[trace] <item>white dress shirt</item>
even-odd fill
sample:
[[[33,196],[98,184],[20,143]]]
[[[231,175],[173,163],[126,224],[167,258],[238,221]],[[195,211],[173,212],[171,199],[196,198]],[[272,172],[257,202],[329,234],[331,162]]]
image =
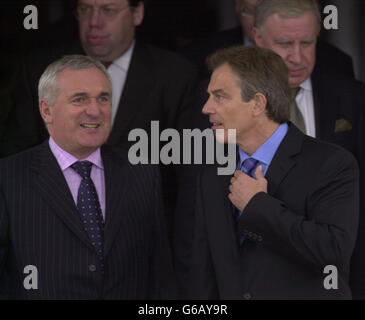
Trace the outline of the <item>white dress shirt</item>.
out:
[[[120,100],[123,90],[129,67],[135,44],[135,40],[130,47],[122,56],[115,60],[108,66],[107,70],[111,78],[112,84],[112,110],[111,114],[112,118],[112,125],[114,122],[115,116],[116,116]]]
[[[315,119],[314,108],[313,96],[312,85],[310,78],[308,78],[300,85],[300,89],[296,97],[296,101],[297,105],[303,116],[306,128],[306,134],[312,137],[316,137]]]

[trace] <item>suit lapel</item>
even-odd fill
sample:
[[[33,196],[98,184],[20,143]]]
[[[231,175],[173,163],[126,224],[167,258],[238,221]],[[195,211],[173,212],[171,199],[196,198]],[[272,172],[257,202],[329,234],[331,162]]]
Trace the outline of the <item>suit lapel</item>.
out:
[[[233,211],[233,205],[229,199],[228,197],[229,191],[229,187],[231,179],[233,175],[228,175],[230,176],[223,176],[221,179],[221,187],[223,191],[224,189],[224,199],[225,199],[223,204],[224,208],[224,212],[228,212],[225,216],[225,222],[229,231],[230,236],[229,234],[230,243],[232,244],[231,247],[233,251],[233,256],[235,259],[238,258],[238,248],[239,248],[238,244],[237,227],[237,223],[234,218]]]
[[[48,139],[39,147],[39,151],[34,153],[31,163],[31,169],[35,175],[35,189],[49,206],[52,207],[54,213],[64,222],[66,226],[82,240],[88,247],[93,248],[87,234],[84,230],[75,204],[70,190],[56,159],[50,149]]]
[[[115,237],[120,227],[122,220],[126,217],[128,208],[122,203],[126,204],[125,195],[127,187],[127,181],[129,181],[129,173],[125,165],[119,162],[117,163],[106,147],[102,147],[102,155],[105,177],[105,191],[106,199],[104,236],[105,242],[104,254],[107,255],[113,243]]]
[[[108,140],[108,144],[113,145],[117,145],[122,137],[127,135],[130,128],[130,124],[135,117],[143,115],[146,111],[146,95],[154,84],[153,79],[157,78],[153,74],[155,73],[155,69],[153,65],[153,62],[145,47],[136,40],[135,47],[132,56],[128,72],[116,115],[112,130]],[[142,107],[145,110],[142,112]]]
[[[268,184],[268,194],[274,195],[279,187],[283,179],[287,176],[290,171],[296,164],[295,155],[299,154],[301,150],[304,134],[299,131],[293,124],[289,124],[289,129],[287,134],[280,145],[276,152],[267,172],[266,177]]]
[[[221,248],[225,251],[228,250],[232,251],[233,257],[238,258],[238,242],[236,226],[233,215],[233,210],[232,205],[228,197],[230,182],[232,175],[223,175],[221,176],[217,175],[217,167],[213,167],[211,174],[212,180],[201,186],[204,190],[204,199],[205,197],[204,205],[208,223],[210,223],[213,236],[212,241],[217,242],[217,246]],[[228,234],[221,234],[227,230]],[[217,195],[212,197],[211,195]]]

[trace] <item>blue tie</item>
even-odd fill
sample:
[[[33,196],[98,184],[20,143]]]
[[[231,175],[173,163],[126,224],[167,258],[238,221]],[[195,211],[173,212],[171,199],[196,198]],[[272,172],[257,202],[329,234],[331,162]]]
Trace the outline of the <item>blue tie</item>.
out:
[[[246,158],[248,159],[244,160],[241,166],[240,170],[242,171],[251,177],[253,177],[254,170],[256,167],[259,161],[253,158]],[[233,212],[234,218],[236,223],[238,223],[241,213],[239,209],[234,206],[233,207]],[[240,245],[242,245],[244,238],[245,237],[241,236],[239,238]]]
[[[253,177],[254,170],[256,167],[259,161],[253,158],[248,158],[244,161],[243,162],[241,167],[241,171],[242,171],[248,175],[252,177]]]
[[[256,167],[259,161],[253,158],[247,158],[242,164],[240,170],[242,171],[251,177],[253,177],[254,170]],[[236,223],[239,220],[241,213],[237,207],[233,206],[233,211]]]
[[[92,163],[88,161],[79,161],[70,166],[76,171],[82,178],[78,191],[77,202],[77,206],[84,228],[88,235],[91,242],[95,249],[99,259],[99,263],[101,271],[103,274],[104,262],[104,250],[103,246],[104,230],[102,213],[95,186],[90,176],[92,165]]]

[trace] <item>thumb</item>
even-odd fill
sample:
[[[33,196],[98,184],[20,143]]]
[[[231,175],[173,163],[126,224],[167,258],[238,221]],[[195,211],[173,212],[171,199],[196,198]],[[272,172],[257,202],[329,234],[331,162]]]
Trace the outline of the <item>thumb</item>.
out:
[[[257,167],[255,171],[255,176],[257,180],[264,179],[265,179],[264,176],[263,172],[262,165],[261,165]]]

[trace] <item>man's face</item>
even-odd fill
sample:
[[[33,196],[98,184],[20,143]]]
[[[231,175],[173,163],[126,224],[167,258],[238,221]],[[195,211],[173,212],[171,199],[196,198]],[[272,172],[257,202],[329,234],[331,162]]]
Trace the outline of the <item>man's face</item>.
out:
[[[135,33],[135,27],[141,24],[143,19],[144,9],[143,3],[141,3],[135,8],[131,8],[127,0],[78,0],[79,31],[80,37],[83,48],[87,54],[103,62],[111,62],[119,57],[127,51],[133,41]]]
[[[216,69],[213,73],[208,88],[209,98],[202,110],[203,113],[209,116],[209,120],[212,124],[212,128],[215,132],[216,129],[224,129],[224,135],[216,132],[216,137],[219,142],[224,143],[228,143],[228,129],[236,129],[236,142],[243,141],[246,134],[254,125],[253,117],[251,112],[253,105],[253,100],[246,102],[243,101],[241,95],[241,90],[238,84],[238,78],[231,68],[228,64],[224,64]]]
[[[317,21],[313,13],[309,12],[297,18],[281,18],[278,14],[274,14],[268,17],[261,29],[254,29],[255,41],[258,46],[271,49],[282,57],[289,70],[289,82],[291,87],[297,87],[308,78],[311,76],[315,63],[315,54],[318,29]]]
[[[50,105],[47,100],[41,100],[40,103],[41,114],[48,128],[50,134],[57,144],[66,151],[80,159],[86,157],[93,152],[106,141],[111,129],[111,92],[108,81],[104,74],[97,68],[90,68],[78,70],[64,69],[58,76],[58,95],[54,104]]]
[[[254,17],[255,7],[257,3],[258,0],[236,0],[236,13],[240,21],[241,26],[243,30],[244,35],[253,42],[253,35],[252,31],[254,24]]]

